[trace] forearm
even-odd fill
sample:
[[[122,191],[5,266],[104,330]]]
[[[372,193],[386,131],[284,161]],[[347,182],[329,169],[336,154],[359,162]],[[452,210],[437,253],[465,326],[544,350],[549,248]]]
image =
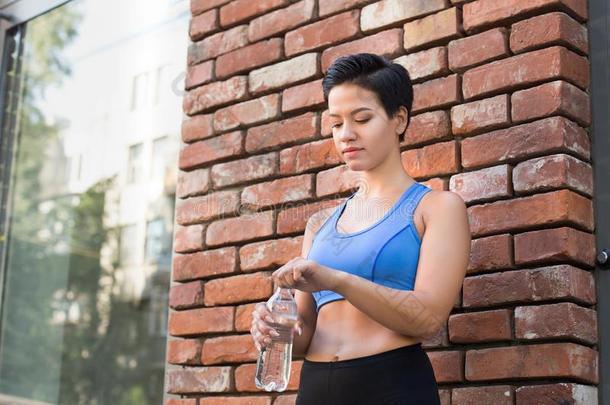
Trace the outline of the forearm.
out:
[[[414,291],[402,290],[386,287],[355,275],[339,271],[335,291],[347,299],[351,304],[377,322],[398,333],[409,336],[427,336],[435,332],[440,326],[441,322],[435,314],[427,308]]]

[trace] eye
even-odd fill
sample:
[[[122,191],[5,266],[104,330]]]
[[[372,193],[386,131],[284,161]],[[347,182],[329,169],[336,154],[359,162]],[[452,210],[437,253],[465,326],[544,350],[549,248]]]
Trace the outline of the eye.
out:
[[[365,119],[363,120],[356,120],[356,122],[361,123],[365,123],[369,121],[369,119]],[[341,125],[341,123],[337,124],[331,125],[331,128],[333,128],[337,127]]]

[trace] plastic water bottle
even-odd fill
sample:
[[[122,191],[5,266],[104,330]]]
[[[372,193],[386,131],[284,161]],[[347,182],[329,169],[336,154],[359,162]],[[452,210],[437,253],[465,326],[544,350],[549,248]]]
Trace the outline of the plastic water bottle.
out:
[[[268,391],[274,390],[280,392],[284,391],[288,384],[291,367],[294,326],[298,317],[297,304],[290,290],[286,288],[278,287],[275,292],[269,299],[266,305],[271,314],[273,321],[272,327],[280,334],[277,337],[271,336],[271,342],[265,347],[261,349],[257,362],[255,379],[255,383],[258,388]]]

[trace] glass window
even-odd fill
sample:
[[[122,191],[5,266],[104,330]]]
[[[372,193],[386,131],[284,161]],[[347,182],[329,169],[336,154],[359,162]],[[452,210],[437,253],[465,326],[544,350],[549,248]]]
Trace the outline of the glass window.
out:
[[[161,261],[171,254],[171,243],[172,233],[166,226],[164,218],[157,218],[147,223],[146,248],[146,260],[150,263],[156,263]]]
[[[163,397],[170,257],[174,218],[176,163],[180,142],[182,116],[182,95],[166,92],[167,82],[175,79],[187,57],[190,8],[187,0],[167,2],[72,0],[28,21],[6,33],[8,58],[2,62],[9,71],[2,80],[7,92],[3,101],[2,163],[10,172],[0,190],[7,211],[2,220],[3,285],[0,291],[0,404],[47,404],[138,405],[163,403]],[[152,164],[154,175],[147,175]]]
[[[152,179],[163,180],[166,174],[166,170],[171,170],[171,168],[174,163],[169,154],[170,150],[170,141],[169,137],[161,137],[153,141],[152,150],[151,166],[149,171]]]
[[[143,143],[138,144],[129,146],[128,167],[128,174],[127,183],[133,183],[138,182],[142,179],[143,159]]]

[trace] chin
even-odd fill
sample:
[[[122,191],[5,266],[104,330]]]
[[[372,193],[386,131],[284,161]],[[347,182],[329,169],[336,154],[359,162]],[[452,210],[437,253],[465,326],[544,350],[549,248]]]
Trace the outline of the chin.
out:
[[[355,162],[349,163],[349,161],[345,163],[349,169],[353,171],[363,171],[368,170],[368,167],[365,165],[359,162]]]

